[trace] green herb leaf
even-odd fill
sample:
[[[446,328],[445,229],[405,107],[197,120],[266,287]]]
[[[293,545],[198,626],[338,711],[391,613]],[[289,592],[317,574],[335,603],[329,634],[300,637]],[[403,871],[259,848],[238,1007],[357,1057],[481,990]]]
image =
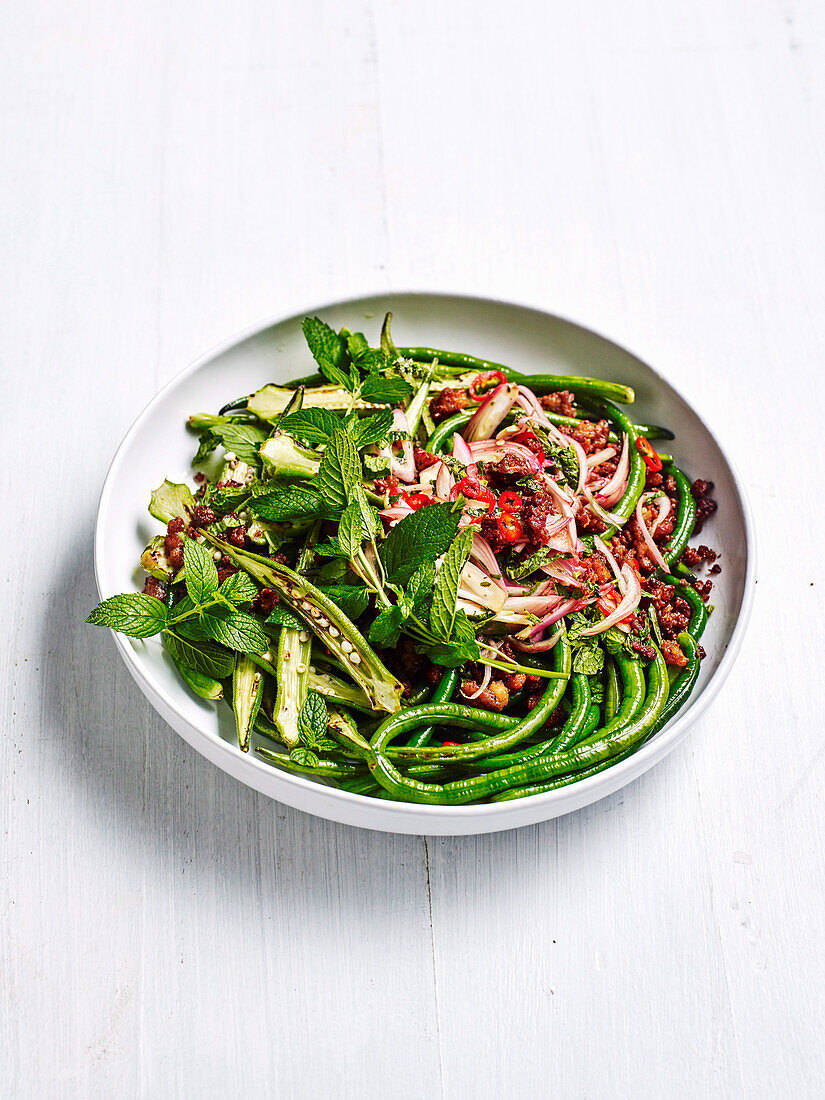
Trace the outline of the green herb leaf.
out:
[[[380,477],[386,475],[390,470],[390,459],[385,455],[374,455],[367,453],[363,453],[362,458],[364,465],[371,475],[375,477]]]
[[[369,640],[371,645],[379,649],[392,647],[396,645],[400,636],[400,631],[405,617],[400,607],[394,605],[381,610],[371,626],[369,632]]]
[[[368,342],[362,333],[358,332],[349,334],[346,339],[346,343],[347,351],[351,359],[356,363],[370,350]]]
[[[194,539],[186,538],[183,545],[183,553],[186,589],[188,594],[195,604],[203,604],[218,588],[218,575],[213,555]]]
[[[340,419],[332,410],[321,408],[307,408],[284,417],[279,424],[279,428],[301,442],[315,446],[327,443],[341,423]]]
[[[361,388],[361,398],[375,403],[396,404],[412,395],[412,388],[407,382],[400,378],[394,378],[382,377],[371,373],[364,381]]]
[[[336,367],[341,365],[343,357],[343,344],[337,333],[327,324],[317,317],[305,317],[302,323],[302,329],[313,358],[320,363],[322,358]]]
[[[282,521],[288,519],[321,516],[324,510],[322,497],[315,490],[298,486],[277,488],[273,491],[255,498],[249,502],[249,510],[253,515],[268,521]]]
[[[353,433],[357,449],[376,443],[385,439],[392,428],[393,414],[391,410],[381,410],[381,411],[353,422]]]
[[[339,514],[346,508],[353,488],[361,479],[361,465],[353,438],[342,424],[332,436],[323,454],[318,472],[317,481],[320,492],[331,512]]]
[[[596,639],[587,643],[580,645],[574,655],[572,668],[573,672],[586,675],[595,675],[602,671],[604,664],[604,651]]]
[[[519,581],[528,576],[544,565],[558,557],[558,552],[547,547],[543,547],[515,566],[507,568],[507,574],[514,581]]]
[[[267,430],[256,425],[234,421],[230,421],[226,424],[211,429],[220,439],[221,443],[226,450],[235,454],[237,458],[251,466],[260,468],[261,462],[259,451],[260,446],[267,438],[269,434]]]
[[[444,557],[443,562],[436,578],[430,617],[431,628],[434,634],[444,641],[448,641],[451,635],[456,612],[457,595],[460,582],[461,571],[469,556],[473,541],[473,527],[466,527],[458,533]]]
[[[224,614],[222,608],[213,608],[201,615],[200,621],[209,636],[231,649],[244,653],[261,654],[268,648],[268,640],[259,622],[254,616],[242,611],[234,611]]]
[[[266,621],[267,625],[282,627],[295,630],[300,630],[305,629],[305,624],[293,612],[283,605],[277,604],[273,609]]]
[[[343,369],[344,351],[340,337],[326,324],[318,318],[306,317],[302,323],[302,328],[311,352],[322,373],[333,383],[351,391],[354,385],[352,377]]]
[[[432,597],[435,568],[434,562],[429,561],[422,564],[416,571],[410,579],[400,603],[403,613],[407,616],[416,611]]]
[[[320,762],[319,757],[312,751],[304,747],[297,747],[290,751],[289,760],[300,767],[314,768],[318,766]]]
[[[312,749],[317,747],[318,740],[325,737],[329,719],[328,710],[325,700],[317,691],[309,690],[298,716],[298,730],[303,744]]]
[[[349,559],[353,559],[360,548],[362,540],[362,517],[357,504],[350,504],[345,509],[341,517],[338,530],[338,539],[342,550]]]
[[[407,584],[415,571],[425,562],[431,561],[445,553],[456,535],[461,513],[453,510],[451,504],[439,503],[418,509],[398,522],[389,532],[380,549],[380,554],[388,580],[399,585]]]
[[[168,618],[168,610],[163,602],[152,596],[140,593],[128,593],[111,597],[98,605],[86,619],[86,623],[107,627],[132,637],[145,638],[158,634],[166,625]]]
[[[434,663],[451,668],[459,667],[469,661],[478,660],[480,656],[480,648],[476,640],[474,627],[463,609],[456,612],[453,628],[453,637],[451,641],[422,647],[417,647],[419,651],[427,654]]]
[[[218,589],[219,594],[230,600],[235,604],[248,603],[253,601],[258,595],[258,588],[252,580],[246,573],[239,571],[225,579]]]
[[[219,680],[224,679],[232,674],[235,664],[235,655],[213,642],[209,641],[194,643],[169,631],[164,636],[164,640],[172,656],[184,666]]]
[[[365,587],[356,585],[321,585],[320,589],[338,606],[349,619],[356,620],[366,609],[369,603],[369,592]]]

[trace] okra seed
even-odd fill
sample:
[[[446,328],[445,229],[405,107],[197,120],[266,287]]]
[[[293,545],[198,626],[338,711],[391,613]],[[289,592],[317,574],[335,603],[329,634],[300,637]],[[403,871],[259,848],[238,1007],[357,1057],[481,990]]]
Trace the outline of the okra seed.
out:
[[[299,639],[302,643],[306,643],[309,639],[309,634],[305,631],[301,631],[299,635]]]
[[[261,674],[260,672],[256,672],[253,678],[255,683],[256,683],[260,682],[261,678]]]
[[[341,632],[333,626],[330,626],[329,633],[332,638],[337,638]]]
[[[213,557],[215,561],[220,561],[223,555],[222,556],[222,551],[216,549],[213,553]]]
[[[312,607],[308,601],[302,601],[300,606],[303,610],[312,612]]]
[[[310,663],[309,669],[310,673],[315,674],[317,670],[315,666],[311,664]]]
[[[318,620],[318,625],[323,628],[329,627],[329,621],[324,617],[320,617]]]
[[[306,663],[300,662],[297,667],[297,671],[301,674],[305,673],[307,669]]]
[[[345,653],[349,653],[353,650],[353,646],[348,640],[344,639],[341,643],[341,648]]]
[[[356,665],[360,663],[361,659],[357,652],[353,652],[349,654],[349,659],[352,664]]]

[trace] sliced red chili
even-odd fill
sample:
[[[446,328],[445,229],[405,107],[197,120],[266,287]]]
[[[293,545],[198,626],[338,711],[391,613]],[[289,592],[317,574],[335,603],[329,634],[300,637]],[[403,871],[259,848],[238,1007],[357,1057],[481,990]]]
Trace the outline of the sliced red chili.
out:
[[[523,531],[522,525],[516,517],[509,513],[505,512],[496,519],[497,526],[500,533],[505,540],[509,542],[516,542],[522,537]]]
[[[442,747],[459,747],[459,743],[452,741],[442,741]]]
[[[645,437],[640,435],[636,439],[636,446],[642,457],[647,469],[653,472],[659,472],[662,468],[662,460]]]
[[[410,494],[401,489],[401,495],[406,503],[414,510],[432,503],[432,498],[426,494],[420,493]]]
[[[496,505],[496,499],[493,493],[476,478],[466,477],[456,483],[450,491],[449,499],[453,503],[461,494],[468,499],[476,500],[487,505],[488,511],[492,511]]]
[[[497,385],[502,384],[507,382],[507,377],[501,370],[493,370],[478,374],[469,385],[469,393],[472,399],[476,401],[482,401],[494,382]]]
[[[523,506],[523,502],[521,496],[514,491],[508,490],[502,492],[499,498],[499,506],[502,511],[511,513],[519,511]]]

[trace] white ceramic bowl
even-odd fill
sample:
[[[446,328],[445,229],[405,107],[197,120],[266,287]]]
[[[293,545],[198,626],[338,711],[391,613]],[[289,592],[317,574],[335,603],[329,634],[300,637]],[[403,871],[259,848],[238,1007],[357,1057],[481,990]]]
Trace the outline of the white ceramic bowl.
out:
[[[444,807],[395,802],[358,796],[274,768],[237,748],[230,708],[201,701],[187,691],[158,640],[136,641],[115,633],[115,643],[142,692],[165,720],[190,744],[214,764],[256,790],[299,809],[340,822],[384,831],[448,835],[497,831],[550,819],[594,802],[638,777],[673,749],[718,692],[739,649],[750,610],[754,576],[753,529],[742,485],[724,448],[691,406],[661,375],[628,352],[591,331],[541,311],[485,299],[423,293],[378,295],[315,307],[305,312],[317,313],[335,327],[363,328],[374,341],[385,311],[393,310],[393,335],[399,345],[424,345],[465,351],[533,373],[583,374],[629,383],[637,392],[634,414],[642,420],[668,425],[677,434],[671,450],[691,475],[712,479],[719,510],[704,538],[721,552],[722,573],[716,580],[713,612],[703,640],[707,655],[689,705],[636,754],[608,770],[565,788],[528,798],[484,805]],[[184,425],[190,412],[216,411],[221,405],[270,381],[286,382],[311,372],[313,366],[300,329],[301,313],[239,334],[187,367],[153,399],[133,424],[114,457],[101,494],[95,537],[95,570],[101,599],[136,587],[138,559],[146,542],[161,529],[146,512],[150,490],[166,477],[178,481],[189,477],[196,440]]]

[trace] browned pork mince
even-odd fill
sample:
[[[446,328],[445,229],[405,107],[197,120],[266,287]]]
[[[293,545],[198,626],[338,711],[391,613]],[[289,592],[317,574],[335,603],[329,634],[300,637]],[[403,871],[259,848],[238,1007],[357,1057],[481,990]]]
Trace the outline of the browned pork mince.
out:
[[[434,398],[429,402],[429,411],[434,422],[438,422],[464,410],[471,402],[468,390],[460,389],[445,388]]]

